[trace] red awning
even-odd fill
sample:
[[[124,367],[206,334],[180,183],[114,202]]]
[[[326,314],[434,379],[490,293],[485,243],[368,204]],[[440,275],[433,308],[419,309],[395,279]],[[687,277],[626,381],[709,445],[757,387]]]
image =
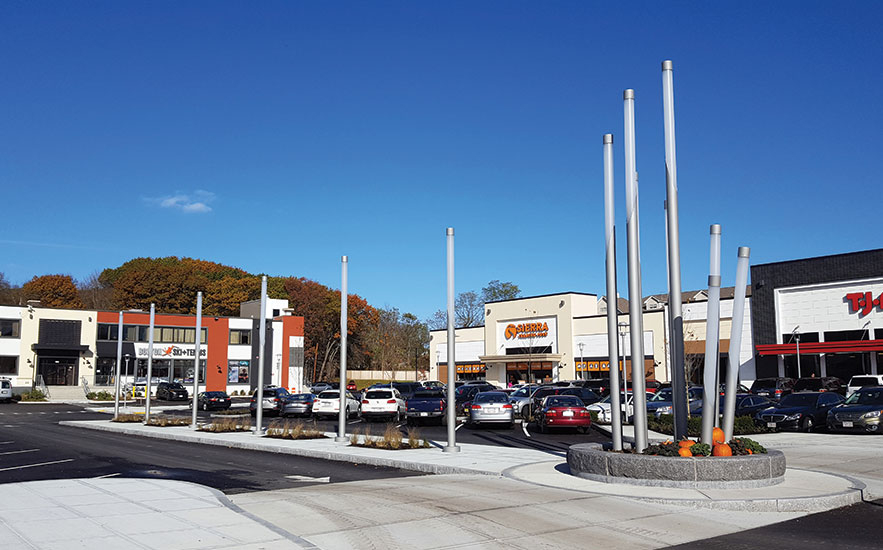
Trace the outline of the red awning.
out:
[[[856,341],[814,342],[800,343],[800,354],[846,353],[863,352],[883,351],[883,340],[862,340]],[[785,344],[774,344],[756,345],[757,354],[761,356],[778,355],[797,355],[797,344],[793,342]]]

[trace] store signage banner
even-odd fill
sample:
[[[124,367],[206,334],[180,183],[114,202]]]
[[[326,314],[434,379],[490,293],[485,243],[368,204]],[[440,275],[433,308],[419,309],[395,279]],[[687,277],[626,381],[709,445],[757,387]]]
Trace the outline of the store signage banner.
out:
[[[154,344],[153,353],[153,358],[181,358],[183,359],[195,357],[195,346],[168,345],[158,344]],[[149,344],[135,344],[136,357],[148,357]],[[200,357],[204,359],[207,355],[207,349],[201,346]]]
[[[544,347],[551,346],[553,353],[557,353],[557,318],[553,316],[519,320],[503,321],[497,322],[497,341],[502,349],[535,347]]]
[[[878,297],[874,298],[872,292],[859,292],[857,293],[850,293],[846,294],[844,300],[848,302],[850,307],[850,313],[859,313],[860,318],[866,316],[876,307],[879,311],[883,310],[883,292]]]

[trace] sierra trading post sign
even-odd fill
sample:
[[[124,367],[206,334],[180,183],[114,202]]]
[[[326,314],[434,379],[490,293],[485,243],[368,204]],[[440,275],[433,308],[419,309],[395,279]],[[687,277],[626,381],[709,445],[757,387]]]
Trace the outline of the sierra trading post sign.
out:
[[[153,354],[153,358],[181,358],[183,359],[195,357],[195,346],[184,347],[179,345],[154,345]],[[148,357],[148,345],[136,345],[135,353],[137,357]],[[200,358],[205,358],[207,354],[207,349],[201,346],[200,353]]]
[[[497,323],[497,341],[501,347],[506,349],[532,347],[530,348],[545,347],[551,347],[551,353],[557,353],[557,317],[547,317],[522,320],[502,321]]]

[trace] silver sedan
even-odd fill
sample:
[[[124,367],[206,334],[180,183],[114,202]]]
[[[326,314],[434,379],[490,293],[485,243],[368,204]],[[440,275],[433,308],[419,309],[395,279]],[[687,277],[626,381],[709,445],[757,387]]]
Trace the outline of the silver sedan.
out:
[[[477,393],[471,403],[469,413],[468,423],[474,426],[481,424],[504,424],[511,427],[514,422],[513,406],[509,402],[509,396],[503,392],[490,391]]]

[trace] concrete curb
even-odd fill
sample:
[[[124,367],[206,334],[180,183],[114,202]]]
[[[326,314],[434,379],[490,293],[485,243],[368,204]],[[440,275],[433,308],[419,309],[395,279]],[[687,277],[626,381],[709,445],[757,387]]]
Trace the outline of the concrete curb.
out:
[[[301,448],[294,446],[268,445],[260,438],[253,436],[256,440],[253,444],[246,441],[234,441],[212,437],[195,432],[186,433],[165,431],[174,428],[154,428],[155,431],[146,432],[141,430],[120,426],[111,426],[80,421],[61,421],[58,425],[115,433],[160,439],[212,445],[249,450],[280,453],[311,458],[394,468],[434,474],[460,474],[500,476],[500,472],[482,469],[417,462],[399,459],[368,456],[331,451]],[[393,453],[419,452],[420,449],[407,449],[399,451],[383,451]]]

